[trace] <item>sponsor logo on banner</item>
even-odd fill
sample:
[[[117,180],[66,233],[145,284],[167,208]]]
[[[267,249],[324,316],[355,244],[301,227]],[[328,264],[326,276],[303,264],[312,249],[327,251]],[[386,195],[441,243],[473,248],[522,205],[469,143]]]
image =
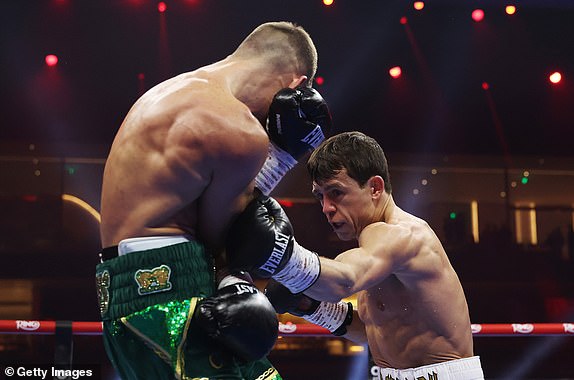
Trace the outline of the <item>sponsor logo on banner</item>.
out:
[[[512,324],[513,332],[517,333],[526,334],[532,333],[534,329],[534,326],[531,324]]]
[[[293,333],[297,330],[297,328],[296,324],[289,323],[287,324],[279,323],[279,328],[278,326],[279,332],[288,334]]]
[[[38,321],[33,321],[17,320],[16,323],[16,330],[34,331],[40,328],[40,322]]]

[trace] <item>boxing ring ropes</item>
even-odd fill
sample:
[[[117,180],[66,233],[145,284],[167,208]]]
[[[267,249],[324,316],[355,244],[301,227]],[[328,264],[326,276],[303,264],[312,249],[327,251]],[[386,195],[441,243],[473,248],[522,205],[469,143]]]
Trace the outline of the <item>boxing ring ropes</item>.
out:
[[[73,358],[73,335],[94,336],[102,335],[102,322],[76,321],[32,320],[0,320],[0,334],[43,335],[55,335],[54,358],[54,365],[58,365],[62,368],[72,368]],[[570,323],[523,323],[471,324],[472,336],[484,337],[529,336],[574,336],[574,322]],[[317,337],[336,338],[328,330],[312,324],[302,323],[280,322],[278,328],[279,337]]]
[[[102,322],[67,321],[33,320],[0,320],[0,334],[48,335],[56,335],[64,331],[71,335],[102,335]],[[496,337],[507,336],[574,336],[574,322],[572,323],[499,323],[471,324],[472,336]],[[280,323],[278,329],[279,337],[334,337],[328,330],[311,324]]]

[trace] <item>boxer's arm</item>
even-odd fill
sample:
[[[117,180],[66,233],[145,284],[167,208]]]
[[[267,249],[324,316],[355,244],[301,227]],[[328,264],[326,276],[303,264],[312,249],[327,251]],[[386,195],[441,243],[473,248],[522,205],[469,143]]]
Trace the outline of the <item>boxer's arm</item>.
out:
[[[343,336],[345,338],[359,344],[367,344],[368,342],[366,333],[365,326],[361,319],[360,319],[357,311],[353,311],[353,315],[352,322],[346,327],[347,331]]]
[[[253,179],[265,160],[267,151],[268,139],[258,122],[253,119],[258,125],[251,125],[252,133],[233,134],[227,133],[227,137],[222,136],[217,140],[210,141],[214,146],[206,148],[210,150],[206,165],[212,168],[205,188],[198,201],[198,226],[201,240],[213,248],[223,249],[225,232],[231,219],[243,210],[253,197]],[[223,130],[230,130],[222,128],[220,135],[226,134]]]
[[[287,215],[276,201],[268,197],[261,197],[252,201],[230,228],[227,244],[230,262],[234,268],[247,271],[261,278],[272,278],[284,285],[293,293],[303,292],[314,299],[332,302],[336,302],[375,285],[387,277],[411,257],[419,251],[420,247],[414,245],[411,231],[400,226],[382,223],[374,223],[366,227],[359,238],[359,247],[344,252],[333,260],[321,257],[299,245],[293,237],[293,230]]]
[[[347,327],[351,324],[353,317],[353,308],[351,303],[341,301],[334,303],[319,301],[311,298],[302,293],[294,294],[287,288],[278,282],[270,280],[265,289],[265,294],[277,312],[282,314],[287,312],[303,318],[312,323],[327,329],[336,336],[344,336],[347,332]]]
[[[396,271],[421,249],[414,246],[414,240],[410,235],[410,231],[400,226],[383,223],[375,223],[364,228],[359,238],[359,247],[341,253],[334,259],[320,257],[321,269],[320,276],[313,285],[303,292],[310,297],[333,302],[352,295],[360,291],[368,289],[380,282]]]

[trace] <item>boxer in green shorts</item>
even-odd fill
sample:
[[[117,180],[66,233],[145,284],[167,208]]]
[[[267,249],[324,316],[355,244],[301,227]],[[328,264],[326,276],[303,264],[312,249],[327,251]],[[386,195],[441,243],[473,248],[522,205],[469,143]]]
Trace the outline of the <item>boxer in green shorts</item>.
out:
[[[215,282],[213,264],[201,244],[191,241],[151,249],[132,252],[104,261],[97,266],[96,279],[100,309],[104,326],[104,344],[109,357],[122,379],[247,379],[276,380],[281,378],[268,360],[262,359],[246,363],[232,354],[225,345],[210,336],[205,320],[193,315],[199,305],[215,293]],[[259,319],[257,332],[265,328],[276,333],[277,325],[273,318],[269,322]],[[243,287],[250,287],[249,282],[231,280],[234,284],[225,286],[232,288],[238,283]],[[155,243],[152,237],[145,240],[150,245]],[[248,314],[258,315],[260,310],[254,310]],[[257,292],[255,297],[265,297]],[[263,347],[264,352],[271,347]]]
[[[277,339],[278,320],[272,305],[257,289],[246,274],[237,274],[229,267],[225,244],[229,226],[259,192],[269,194],[285,174],[324,139],[331,126],[329,110],[321,95],[311,87],[317,68],[317,51],[309,35],[301,26],[281,21],[261,24],[252,31],[231,54],[209,65],[169,78],[146,91],[130,108],[114,138],[103,172],[100,231],[103,263],[96,268],[107,352],[123,379],[199,378],[263,380],[278,379],[279,375],[265,359]]]

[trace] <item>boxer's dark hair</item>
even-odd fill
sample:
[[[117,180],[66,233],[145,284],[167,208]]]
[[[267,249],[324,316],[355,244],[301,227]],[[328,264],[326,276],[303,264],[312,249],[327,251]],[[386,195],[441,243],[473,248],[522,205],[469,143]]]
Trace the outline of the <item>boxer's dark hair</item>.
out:
[[[354,132],[346,132],[335,135],[329,138],[313,151],[307,163],[307,169],[313,181],[319,184],[331,179],[339,173],[342,169],[346,169],[348,176],[356,180],[362,188],[372,176],[381,176],[384,181],[385,191],[390,194],[392,190],[387,160],[383,150],[376,140],[360,132],[352,131]]]

